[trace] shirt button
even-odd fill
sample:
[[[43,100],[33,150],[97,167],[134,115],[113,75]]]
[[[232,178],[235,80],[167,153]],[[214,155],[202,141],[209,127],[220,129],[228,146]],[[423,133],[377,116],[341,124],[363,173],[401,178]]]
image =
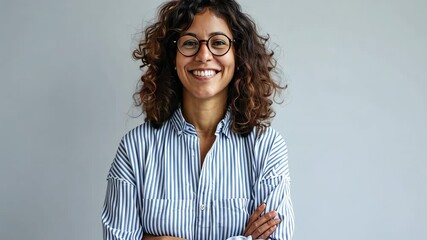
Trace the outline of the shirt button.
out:
[[[203,204],[200,205],[200,209],[202,212],[205,208],[205,205]]]

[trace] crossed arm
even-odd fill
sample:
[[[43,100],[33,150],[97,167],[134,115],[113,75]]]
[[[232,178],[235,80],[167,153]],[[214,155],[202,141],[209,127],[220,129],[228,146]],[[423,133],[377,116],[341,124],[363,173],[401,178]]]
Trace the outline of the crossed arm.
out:
[[[246,237],[250,236],[254,239],[267,239],[275,230],[277,226],[281,221],[278,217],[276,219],[277,213],[276,211],[271,211],[267,213],[263,214],[266,208],[266,204],[262,203],[254,212],[250,217],[246,225],[244,234]],[[174,237],[168,236],[156,236],[144,234],[144,239],[149,240],[184,240],[181,238]]]
[[[233,237],[227,240],[248,239],[266,239],[270,237],[273,239],[291,240],[293,228],[293,217],[292,208],[286,194],[282,194],[286,191],[288,180],[279,177],[267,180],[260,185],[260,196],[256,197],[258,199],[265,199],[266,201],[256,208],[252,215],[248,219],[245,229],[243,233],[245,237],[241,236]],[[144,239],[166,239],[171,240],[179,238],[164,236],[151,236],[143,233],[137,219],[138,211],[135,207],[134,211],[118,206],[137,206],[136,202],[133,202],[128,199],[133,199],[135,189],[133,185],[114,179],[110,179],[105,206],[103,214],[104,232],[104,239],[140,239],[142,235]],[[123,199],[122,196],[128,196]],[[127,204],[123,204],[122,200]]]

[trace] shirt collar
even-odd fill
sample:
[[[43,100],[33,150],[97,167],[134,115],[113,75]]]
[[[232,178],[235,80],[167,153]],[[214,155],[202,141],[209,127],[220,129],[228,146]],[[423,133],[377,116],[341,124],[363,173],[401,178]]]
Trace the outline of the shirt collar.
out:
[[[174,128],[177,131],[178,135],[184,134],[188,134],[197,135],[197,133],[195,127],[191,124],[187,122],[186,121],[183,116],[181,107],[179,107],[173,114],[171,118],[171,121]],[[231,107],[229,107],[226,112],[225,116],[224,117],[218,124],[215,133],[216,136],[220,135],[221,133],[226,136],[229,137],[230,131],[231,109]]]

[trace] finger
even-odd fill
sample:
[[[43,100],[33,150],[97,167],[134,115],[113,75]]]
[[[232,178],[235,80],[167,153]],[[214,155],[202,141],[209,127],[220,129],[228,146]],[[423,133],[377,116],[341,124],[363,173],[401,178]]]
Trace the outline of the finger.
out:
[[[245,233],[246,231],[251,224],[259,218],[266,208],[266,204],[265,203],[261,203],[263,204],[260,204],[254,212],[249,218],[245,228]]]
[[[268,232],[272,227],[276,226],[280,223],[280,219],[276,218],[274,219],[272,219],[265,223],[261,226],[254,230],[252,234],[250,235],[255,239],[259,239],[257,238],[266,239],[262,237],[264,234],[268,236],[267,237],[272,233],[268,233]]]
[[[261,203],[250,217],[249,219],[249,223],[251,223],[255,221],[255,220],[259,218],[266,208],[266,204],[265,203]]]
[[[267,222],[271,219],[275,217],[277,213],[275,211],[271,211],[263,215],[257,219],[247,226],[247,230],[245,231],[245,235],[250,236],[248,235],[252,235],[255,230]]]
[[[265,210],[266,208],[266,203],[261,203],[254,212],[249,218],[245,227],[245,231],[244,232],[246,233],[248,229],[252,224],[254,222],[258,219]],[[244,234],[247,236],[250,236],[248,235]]]
[[[260,236],[258,237],[261,239],[268,239],[273,233],[277,228],[277,225],[275,225],[271,227]]]
[[[272,219],[274,219],[277,214],[277,212],[275,211],[270,211],[257,219],[257,220],[251,223],[245,232],[245,236],[247,233],[248,235],[246,236],[253,235],[254,231],[256,230]],[[260,234],[264,233],[262,232],[258,233]],[[270,228],[272,226],[271,224]]]

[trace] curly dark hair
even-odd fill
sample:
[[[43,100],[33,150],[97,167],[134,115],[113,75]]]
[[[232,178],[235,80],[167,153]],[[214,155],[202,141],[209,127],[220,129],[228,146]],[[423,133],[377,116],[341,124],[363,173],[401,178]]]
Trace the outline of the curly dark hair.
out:
[[[275,114],[272,108],[273,101],[271,98],[275,96],[276,92],[285,88],[274,81],[271,75],[276,67],[276,61],[273,57],[274,52],[267,48],[267,43],[269,36],[262,36],[258,33],[254,21],[246,14],[242,12],[239,4],[234,0],[176,0],[167,2],[160,6],[157,21],[145,29],[145,36],[140,42],[138,47],[133,53],[134,59],[143,61],[140,67],[144,72],[139,83],[139,89],[134,95],[135,104],[141,107],[146,116],[144,121],[149,121],[156,128],[160,127],[173,113],[180,105],[182,97],[182,85],[174,68],[174,63],[177,52],[176,47],[173,43],[180,35],[184,31],[189,28],[196,14],[208,9],[226,21],[234,38],[236,68],[233,78],[228,87],[228,104],[231,108],[231,130],[244,136],[249,134],[255,126],[259,131],[270,125],[270,120]]]

